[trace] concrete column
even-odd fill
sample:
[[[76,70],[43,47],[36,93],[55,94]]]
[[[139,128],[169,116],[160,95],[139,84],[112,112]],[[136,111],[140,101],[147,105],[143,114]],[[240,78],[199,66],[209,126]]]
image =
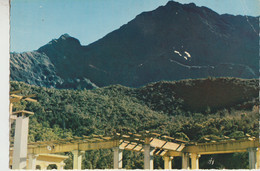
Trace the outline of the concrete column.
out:
[[[21,114],[21,116],[18,116],[16,120],[15,135],[14,139],[14,143],[13,160],[12,169],[26,169],[27,150],[28,134],[28,130],[29,116],[28,118],[25,114]]]
[[[32,154],[28,154],[28,161],[29,159],[28,164],[28,169],[31,170],[36,170],[36,160],[38,156],[39,155]]]
[[[82,160],[82,154],[84,154],[84,152],[82,151],[74,150],[72,151],[73,157],[73,169],[79,170],[83,169],[81,168]]]
[[[50,165],[48,163],[44,163],[40,165],[42,171],[43,170],[47,170],[47,167]]]
[[[65,165],[64,161],[63,163],[62,161],[61,163],[57,165],[57,170],[63,170]]]
[[[188,153],[182,153],[182,169],[189,169],[190,168],[189,165],[189,157]]]
[[[257,150],[259,149],[255,148],[248,148],[249,156],[249,169],[257,169]]]
[[[191,162],[191,169],[199,169],[199,159],[200,155],[198,154],[192,153],[190,154]]]
[[[114,147],[113,149],[114,161],[113,159],[114,163],[114,169],[122,169],[123,165],[123,160],[122,162],[123,156],[122,150],[118,147]]]
[[[152,150],[149,144],[145,144],[143,145],[144,151],[144,169],[154,170],[153,169],[153,157]]]
[[[257,157],[256,155],[257,163],[257,169],[259,169],[260,171],[260,154],[259,147],[256,153]]]
[[[168,169],[166,170],[172,169],[172,161],[173,157],[171,157],[165,156],[164,158],[163,156],[164,164],[164,169]]]

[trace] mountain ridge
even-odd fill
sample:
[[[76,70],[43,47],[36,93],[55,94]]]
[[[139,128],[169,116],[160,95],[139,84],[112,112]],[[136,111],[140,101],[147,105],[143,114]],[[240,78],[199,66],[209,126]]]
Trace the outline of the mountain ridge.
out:
[[[61,35],[58,39],[54,39],[47,44],[39,48],[36,52],[47,56],[52,64],[55,68],[55,74],[63,80],[76,79],[82,80],[87,79],[97,86],[101,87],[113,84],[121,84],[127,86],[136,87],[144,85],[148,83],[163,80],[176,80],[192,78],[204,78],[210,76],[216,77],[227,76],[245,78],[254,78],[258,77],[258,38],[253,29],[258,24],[257,17],[248,17],[228,15],[226,14],[220,15],[208,8],[204,7],[198,7],[194,4],[187,4],[183,5],[177,2],[169,1],[165,6],[161,6],[152,11],[142,13],[138,15],[132,20],[98,40],[88,45],[82,45],[78,39],[72,37],[67,34]],[[11,76],[12,80],[22,80],[17,72],[14,75],[11,68]],[[13,58],[17,58],[14,54],[11,58],[11,66]],[[77,87],[81,83],[76,86],[72,85],[71,89]]]

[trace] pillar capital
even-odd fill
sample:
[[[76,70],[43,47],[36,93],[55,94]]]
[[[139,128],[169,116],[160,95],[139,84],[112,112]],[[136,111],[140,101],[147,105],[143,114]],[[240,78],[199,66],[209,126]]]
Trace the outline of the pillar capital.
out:
[[[149,145],[150,144],[150,140],[151,138],[150,137],[146,137],[144,140],[144,144]]]
[[[77,150],[73,150],[71,151],[73,155],[82,155],[86,152],[85,151]]]
[[[247,151],[249,152],[253,151],[251,152],[256,152],[260,149],[256,147],[250,147],[252,148],[247,148]]]
[[[122,151],[124,149],[118,146],[117,147],[113,147],[112,150],[113,151],[117,150],[121,150]]]
[[[40,155],[38,154],[28,153],[28,157],[30,158],[30,157],[34,159],[38,157]]]
[[[172,156],[163,156],[163,160],[173,160],[174,157]]]
[[[79,155],[84,155],[85,153],[85,151],[79,151]]]
[[[189,153],[190,158],[200,158],[202,156],[200,154],[194,153]]]
[[[18,117],[25,116],[23,117],[28,117],[35,114],[33,113],[35,112],[25,111],[27,110],[23,110],[19,111],[13,112],[10,114],[15,115]]]
[[[62,161],[60,164],[60,166],[64,167],[66,164]]]
[[[172,169],[172,163],[173,157],[169,156],[163,156],[164,164],[164,169]]]
[[[63,170],[65,165],[66,164],[62,161],[61,163],[55,165],[57,165],[57,170]]]

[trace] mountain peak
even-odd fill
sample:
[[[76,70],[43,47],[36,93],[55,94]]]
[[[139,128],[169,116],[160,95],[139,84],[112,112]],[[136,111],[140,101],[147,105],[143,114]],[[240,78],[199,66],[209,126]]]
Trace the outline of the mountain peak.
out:
[[[175,1],[168,1],[166,5],[164,6],[167,7],[185,7],[183,6],[190,7],[197,7],[195,3],[183,4],[180,3]]]
[[[64,40],[65,40],[69,38],[73,38],[68,34],[66,33],[62,35],[58,38]]]
[[[172,0],[170,1],[168,1],[166,5],[167,6],[178,5],[182,5],[180,3]]]
[[[52,40],[47,44],[41,47],[36,51],[41,52],[46,52],[50,50],[51,49],[55,48],[57,50],[67,49],[74,48],[80,48],[81,46],[80,42],[79,40],[75,38],[70,36],[70,35],[66,33],[62,35],[57,39],[54,39]]]

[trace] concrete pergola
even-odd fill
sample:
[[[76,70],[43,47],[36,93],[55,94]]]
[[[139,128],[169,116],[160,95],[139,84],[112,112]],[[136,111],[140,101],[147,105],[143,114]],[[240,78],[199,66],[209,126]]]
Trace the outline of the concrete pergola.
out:
[[[90,136],[76,137],[68,139],[64,139],[53,141],[28,143],[28,156],[35,156],[43,154],[47,154],[68,152],[72,152],[73,156],[73,169],[81,169],[82,157],[85,151],[103,149],[113,149],[113,165],[114,169],[123,169],[123,150],[127,150],[144,153],[144,169],[153,169],[153,156],[157,155],[162,157],[164,161],[164,169],[173,169],[171,164],[173,159],[178,156],[182,157],[182,169],[199,169],[199,159],[201,155],[216,154],[243,152],[249,152],[249,169],[255,169],[260,168],[260,163],[259,148],[260,146],[258,138],[245,137],[240,140],[220,140],[219,142],[197,143],[193,143],[154,133],[150,133],[149,130],[138,134],[131,133],[123,134],[118,133],[112,136],[92,135]],[[28,169],[35,169],[33,165],[29,165]],[[30,163],[33,159],[28,157]],[[34,159],[34,160],[38,160],[37,156]]]
[[[42,154],[34,155],[30,154],[29,153],[28,158],[26,161],[27,166],[26,169],[34,168],[35,170],[37,167],[37,165],[40,169],[41,170],[47,170],[47,167],[50,165],[56,165],[58,171],[59,170],[63,170],[63,169],[65,165],[64,160],[70,157],[68,156],[53,154]],[[10,161],[9,162],[11,167],[13,161],[11,160],[14,158],[10,157]],[[36,159],[37,157],[37,161]]]
[[[183,163],[182,167],[185,169],[189,169],[189,162],[188,157],[192,158],[191,159],[191,169],[199,169],[199,158],[201,155],[218,154],[232,153],[243,152],[248,152],[249,154],[249,169],[260,169],[260,147],[259,138],[255,138],[245,137],[239,140],[232,139],[230,140],[220,140],[220,142],[197,143],[193,145],[188,145],[182,150]]]
[[[161,136],[164,140],[156,138],[159,134],[153,133],[149,133],[147,130],[145,133],[139,134],[134,134],[130,133],[127,135],[122,135],[118,133],[110,137],[106,136],[96,135],[79,137],[75,137],[70,139],[63,139],[54,141],[42,142],[29,143],[27,153],[28,151],[28,156],[36,156],[37,161],[37,155],[44,154],[59,153],[68,152],[72,152],[73,156],[73,169],[81,169],[82,155],[85,151],[103,149],[113,149],[114,157],[114,169],[122,169],[122,151],[125,150],[135,151],[144,153],[144,169],[153,169],[153,155],[156,155],[164,157],[166,168],[170,168],[170,162],[172,157],[164,155],[168,152],[173,152],[180,153],[185,146],[186,141],[184,141],[165,136]],[[29,167],[29,169],[35,169],[35,167]],[[33,158],[29,158],[29,163],[31,159]]]

